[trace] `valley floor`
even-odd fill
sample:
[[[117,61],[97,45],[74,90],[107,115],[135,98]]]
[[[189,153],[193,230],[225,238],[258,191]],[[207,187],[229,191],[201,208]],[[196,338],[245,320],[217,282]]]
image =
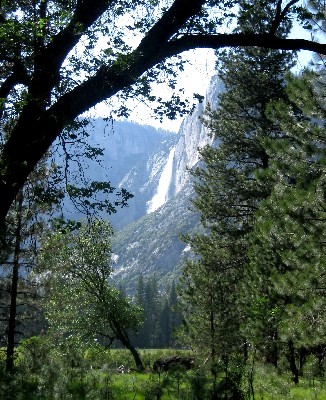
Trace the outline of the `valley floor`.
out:
[[[207,400],[229,399],[238,400],[253,399],[266,400],[284,400],[288,399],[303,400],[326,400],[325,379],[314,376],[313,369],[308,370],[297,385],[293,384],[290,375],[274,368],[263,365],[248,366],[248,376],[253,378],[250,385],[244,378],[240,385],[243,395],[236,395],[237,387],[231,385],[225,386],[225,377],[223,373],[218,374],[214,385],[213,379],[206,365],[198,362],[191,351],[169,349],[149,350],[140,350],[146,372],[138,372],[132,369],[133,363],[128,351],[119,349],[102,351],[95,349],[90,349],[85,351],[79,359],[69,359],[69,355],[55,357],[46,365],[39,363],[40,358],[31,363],[31,359],[24,360],[25,356],[21,354],[18,358],[17,375],[15,382],[11,382],[11,389],[15,388],[15,397],[8,397],[8,391],[4,391],[4,385],[0,391],[0,399],[29,400],[39,399],[48,400],[64,399],[83,400]],[[188,370],[181,366],[167,371],[154,372],[153,367],[154,362],[159,359],[165,359],[175,355],[183,357],[193,357],[197,361],[192,369]],[[216,398],[212,394],[214,386],[219,393]],[[30,366],[25,370],[25,362]]]

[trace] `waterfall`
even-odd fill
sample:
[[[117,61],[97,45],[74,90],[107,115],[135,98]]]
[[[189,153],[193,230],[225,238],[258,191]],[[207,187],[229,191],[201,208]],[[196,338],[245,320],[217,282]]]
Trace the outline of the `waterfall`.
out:
[[[169,154],[168,159],[160,177],[159,183],[155,194],[152,199],[148,202],[147,213],[150,213],[156,210],[164,204],[168,199],[169,190],[171,183],[172,176],[173,170],[173,162],[175,151],[175,147],[172,147]]]

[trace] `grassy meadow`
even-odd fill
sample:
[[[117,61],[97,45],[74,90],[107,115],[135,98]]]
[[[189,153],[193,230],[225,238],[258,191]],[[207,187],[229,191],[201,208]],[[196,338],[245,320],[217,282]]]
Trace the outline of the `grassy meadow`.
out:
[[[123,349],[113,349],[105,350],[98,348],[87,349],[82,352],[63,351],[59,354],[55,351],[51,354],[40,347],[40,343],[29,340],[26,345],[20,348],[16,361],[17,377],[12,387],[5,390],[5,386],[0,389],[1,399],[8,399],[8,390],[15,393],[14,400],[32,400],[36,399],[49,400],[59,399],[66,400],[166,400],[170,399],[191,400],[200,400],[211,399],[213,380],[205,361],[191,351],[170,349],[156,349],[140,350],[145,368],[145,372],[139,372],[133,369],[133,360],[128,351]],[[298,385],[293,384],[291,375],[271,367],[255,364],[254,368],[250,367],[247,371],[253,378],[254,397],[249,393],[248,382],[241,382],[243,393],[248,392],[248,397],[242,398],[265,400],[282,400],[286,399],[303,400],[326,400],[326,392],[325,381],[315,377],[313,373],[313,365],[308,366]],[[158,359],[164,359],[174,355],[195,357],[195,367],[188,371],[183,367],[177,367],[165,372],[158,373],[153,370],[153,362]],[[214,385],[222,387],[225,376],[219,374]],[[225,398],[222,393],[217,399],[232,398],[236,400],[241,400],[227,392]]]

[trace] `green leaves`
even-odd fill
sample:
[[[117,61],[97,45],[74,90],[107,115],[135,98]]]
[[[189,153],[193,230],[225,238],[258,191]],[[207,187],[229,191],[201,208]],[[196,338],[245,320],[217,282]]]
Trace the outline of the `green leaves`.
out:
[[[101,194],[109,195],[115,191],[115,188],[111,186],[110,182],[93,181],[86,187],[78,187],[74,185],[69,184],[66,188],[68,193],[71,198],[79,201],[79,204],[81,204],[88,209],[96,212],[100,211],[104,211],[109,214],[117,212],[116,207],[123,207],[127,206],[127,201],[134,196],[125,189],[122,188],[117,194],[119,200],[112,202],[105,197],[100,200],[96,201],[96,195]]]
[[[45,277],[45,286],[48,290],[48,296],[45,304],[46,314],[50,327],[50,331],[55,335],[60,335],[63,341],[68,334],[80,345],[87,344],[94,344],[94,338],[108,338],[120,340],[124,344],[128,337],[128,331],[136,330],[140,322],[141,309],[131,303],[130,299],[125,296],[115,287],[110,285],[112,270],[110,263],[111,257],[111,238],[113,234],[112,227],[106,222],[99,220],[93,220],[88,223],[84,222],[78,227],[71,223],[64,225],[60,222],[60,230],[50,234],[43,244],[38,273]]]

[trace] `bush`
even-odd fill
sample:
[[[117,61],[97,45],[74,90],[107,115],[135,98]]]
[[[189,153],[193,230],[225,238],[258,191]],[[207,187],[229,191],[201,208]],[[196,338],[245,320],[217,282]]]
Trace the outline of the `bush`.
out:
[[[192,400],[204,400],[208,398],[208,383],[209,381],[207,373],[201,370],[197,370],[199,371],[189,371],[188,374],[188,379],[190,388],[189,398]]]

